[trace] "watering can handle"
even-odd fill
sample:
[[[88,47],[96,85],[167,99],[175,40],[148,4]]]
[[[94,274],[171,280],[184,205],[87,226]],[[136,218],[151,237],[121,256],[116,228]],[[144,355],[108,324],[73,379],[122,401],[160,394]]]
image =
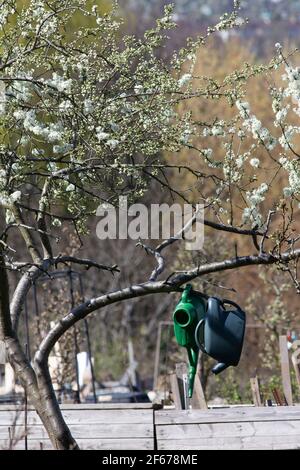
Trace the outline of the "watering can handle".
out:
[[[224,299],[222,302],[223,306],[225,304],[233,305],[232,306],[236,307],[236,309],[240,311],[242,310],[240,306],[236,303],[235,302],[230,300]]]
[[[204,346],[198,339],[198,332],[200,328],[203,324],[204,327],[205,319],[201,319],[197,325],[196,329],[195,330],[195,341],[198,347],[202,352],[207,354],[207,353]]]

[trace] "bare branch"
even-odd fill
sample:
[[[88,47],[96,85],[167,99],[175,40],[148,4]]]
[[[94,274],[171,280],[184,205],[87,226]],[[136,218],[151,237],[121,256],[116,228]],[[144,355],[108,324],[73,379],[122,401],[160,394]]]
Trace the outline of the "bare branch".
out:
[[[266,239],[269,229],[272,217],[275,213],[275,211],[269,211],[267,219],[266,228],[263,234],[262,238],[260,242],[259,249],[259,253],[261,256],[264,252],[264,243]]]
[[[43,247],[44,254],[44,258],[52,258],[53,256],[51,244],[50,239],[47,234],[47,230],[46,219],[44,212],[46,208],[46,204],[48,192],[51,183],[51,179],[46,179],[43,188],[39,202],[39,212],[37,218],[37,223],[41,240]]]
[[[49,259],[45,259],[42,263],[35,264],[30,267],[23,275],[18,284],[14,292],[12,299],[10,308],[11,312],[12,321],[14,330],[17,332],[18,327],[18,323],[21,312],[25,302],[26,297],[34,281],[43,274],[51,267],[51,263]]]
[[[87,259],[83,259],[72,256],[63,256],[59,256],[50,260],[51,264],[56,266],[57,264],[62,263],[72,263],[85,266],[87,270],[93,267],[101,270],[105,270],[111,272],[111,273],[120,272],[119,266],[115,265],[109,266],[94,262],[94,261]]]
[[[35,361],[39,364],[46,363],[51,350],[54,345],[67,330],[76,323],[91,313],[101,308],[114,303],[151,294],[176,292],[181,291],[181,286],[186,283],[196,278],[212,273],[254,265],[267,265],[279,263],[287,263],[292,260],[300,258],[300,249],[292,251],[289,251],[277,256],[269,254],[237,257],[219,262],[210,263],[182,273],[178,275],[171,280],[148,282],[141,284],[133,285],[117,291],[103,295],[97,298],[93,298],[75,308],[57,323],[44,339],[35,355]]]
[[[26,225],[24,222],[23,217],[20,210],[16,205],[11,205],[11,209],[13,213],[20,230],[20,232],[24,240],[28,250],[35,264],[36,263],[40,263],[42,258],[37,248],[36,248],[34,240],[29,230],[27,230]]]
[[[153,249],[140,241],[136,244],[137,248],[139,246],[145,249],[146,253],[154,255],[158,265],[152,272],[150,276],[149,281],[156,281],[159,275],[164,271],[165,263],[164,257],[161,254],[159,250]]]

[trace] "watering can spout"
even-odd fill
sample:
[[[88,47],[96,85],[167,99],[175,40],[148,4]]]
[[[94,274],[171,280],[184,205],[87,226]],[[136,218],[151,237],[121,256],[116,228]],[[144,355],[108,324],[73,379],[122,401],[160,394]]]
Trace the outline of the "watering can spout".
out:
[[[194,385],[195,377],[197,369],[198,357],[199,351],[196,349],[188,348],[190,349],[187,349],[189,361],[189,365],[188,390],[188,394],[189,398],[191,398],[193,394]]]
[[[194,384],[195,379],[196,371],[195,367],[191,366],[189,368],[189,373],[188,390],[188,397],[191,398],[192,398],[193,394]]]
[[[217,364],[212,368],[212,372],[216,375],[220,373],[226,369],[231,364],[226,364],[221,362]]]

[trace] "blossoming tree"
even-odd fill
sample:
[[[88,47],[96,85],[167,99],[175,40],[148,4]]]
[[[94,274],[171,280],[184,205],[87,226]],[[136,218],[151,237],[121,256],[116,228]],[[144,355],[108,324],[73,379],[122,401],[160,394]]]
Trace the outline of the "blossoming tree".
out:
[[[210,34],[236,26],[239,5],[235,1],[233,12],[222,17],[219,24],[208,30],[205,36],[187,42],[187,46],[163,62],[156,52],[166,39],[166,31],[174,27],[171,7],[166,7],[164,16],[141,38],[119,36],[121,22],[115,6],[109,14],[101,14],[97,4],[80,0],[30,0],[24,5],[19,1],[3,0],[0,14],[0,88],[0,203],[1,223],[0,244],[0,339],[4,342],[9,360],[44,425],[55,449],[78,449],[77,444],[64,421],[52,386],[48,365],[49,354],[56,343],[68,329],[91,313],[105,306],[136,297],[180,291],[182,285],[193,279],[214,272],[254,265],[274,264],[288,271],[298,289],[297,270],[299,228],[295,222],[300,186],[299,156],[296,141],[300,128],[292,123],[299,113],[300,87],[300,71],[289,63],[279,44],[277,57],[267,67],[246,65],[220,81],[204,76],[192,77],[197,53]],[[178,239],[170,238],[155,248],[145,247],[158,263],[147,281],[89,299],[73,309],[49,329],[30,364],[19,340],[18,325],[26,297],[33,283],[42,275],[56,269],[59,264],[71,263],[116,273],[117,267],[56,253],[53,242],[57,228],[63,223],[69,223],[78,235],[86,230],[87,217],[95,212],[99,202],[116,203],[119,195],[127,195],[136,201],[145,193],[150,179],[154,179],[183,201],[189,202],[185,188],[177,189],[168,183],[168,172],[190,172],[199,189],[198,200],[206,205],[205,225],[214,230],[227,232],[251,240],[248,253],[195,266],[182,272],[166,274],[164,251]],[[249,78],[259,73],[269,73],[283,64],[286,68],[282,88],[270,87],[274,114],[274,129],[267,129],[251,111],[251,107],[244,99],[244,86]],[[216,117],[207,123],[197,119],[189,111],[179,112],[180,104],[205,100],[208,107],[225,98],[235,111],[229,121]],[[184,146],[191,151],[191,161],[187,165],[165,163],[163,153],[177,154]],[[88,25],[72,30],[74,14],[88,20]],[[210,139],[218,139],[223,158],[217,158],[210,146]],[[17,271],[21,278],[13,292],[10,284],[10,271]],[[24,249],[18,253],[13,246],[17,232],[23,237]],[[281,186],[280,198],[273,199],[271,189],[276,184]]]

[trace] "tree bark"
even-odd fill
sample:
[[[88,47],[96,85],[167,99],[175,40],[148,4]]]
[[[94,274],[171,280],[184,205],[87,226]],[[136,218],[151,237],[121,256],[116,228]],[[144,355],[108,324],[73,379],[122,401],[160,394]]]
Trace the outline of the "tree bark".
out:
[[[0,339],[4,341],[5,346],[9,362],[13,368],[15,374],[19,379],[27,394],[29,401],[33,405],[43,424],[48,434],[54,448],[58,450],[74,450],[79,448],[63,418],[59,405],[54,392],[47,363],[42,367],[36,366],[36,371],[34,370],[22,349],[15,330],[12,325],[9,301],[9,283],[5,263],[2,252],[0,250]],[[14,305],[18,304],[19,308],[22,309],[22,294]],[[24,291],[28,287],[25,282]],[[21,287],[24,283],[24,278],[21,285]]]
[[[38,383],[38,387],[40,392],[40,403],[42,404],[42,408],[35,408],[44,424],[54,448],[58,450],[79,450],[79,447],[72,435],[64,419],[57,400],[49,371],[48,362],[40,363],[35,360],[34,367]]]
[[[48,367],[47,366],[40,370],[34,370],[23,352],[17,339],[12,337],[6,337],[5,342],[10,364],[11,364],[17,377],[18,377],[22,385],[26,390],[29,401],[34,407],[44,426],[48,434],[54,449],[59,450],[78,450],[79,448],[68,427],[63,418],[55,393],[53,389]]]

